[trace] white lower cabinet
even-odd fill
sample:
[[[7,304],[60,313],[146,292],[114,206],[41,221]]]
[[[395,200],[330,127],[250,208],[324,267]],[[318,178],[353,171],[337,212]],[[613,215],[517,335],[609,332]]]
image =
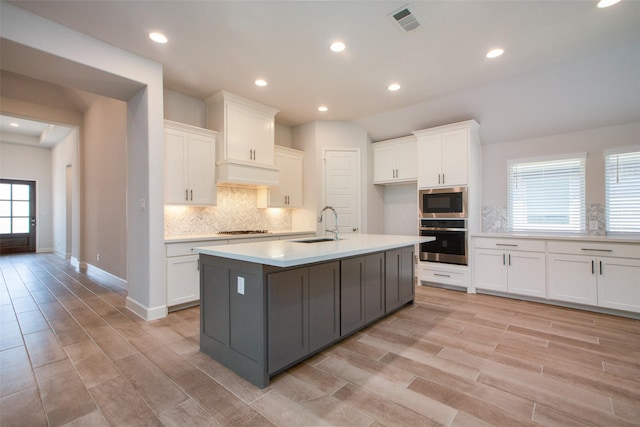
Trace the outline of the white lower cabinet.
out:
[[[640,312],[640,259],[630,259],[602,257],[598,261],[599,272],[598,275],[598,306],[629,311]]]
[[[547,258],[549,266],[549,297],[552,299],[627,311],[640,312],[640,245],[614,244],[598,243],[550,242]]]
[[[195,251],[196,247],[223,245],[230,242],[227,240],[214,240],[212,241],[191,241],[171,243],[166,243],[166,269],[167,291],[167,307],[185,307],[187,304],[199,302],[200,296],[199,256]]]
[[[597,275],[595,271],[595,259],[587,256],[567,254],[556,254],[552,253],[547,255],[547,261],[549,273],[549,298],[555,300],[570,302],[589,305],[597,305]]]
[[[545,241],[485,238],[474,238],[473,243],[474,252],[472,256],[473,272],[473,280],[475,288],[503,292],[511,294],[528,296],[540,298],[546,298]]]
[[[422,261],[420,261],[418,265],[418,277],[420,282],[427,282],[468,289],[469,285],[469,275],[467,266],[442,263]]]

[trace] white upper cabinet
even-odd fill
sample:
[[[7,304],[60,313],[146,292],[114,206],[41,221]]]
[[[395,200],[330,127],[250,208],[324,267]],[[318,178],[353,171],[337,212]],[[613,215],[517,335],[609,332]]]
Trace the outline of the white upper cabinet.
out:
[[[164,136],[165,146],[165,204],[216,205],[215,162],[216,132],[204,129],[165,120]]]
[[[417,136],[417,155],[419,164],[417,178],[419,188],[467,186],[479,172],[480,165],[479,150],[479,139],[477,135],[478,124],[474,120],[412,132]]]
[[[377,142],[373,144],[374,169],[374,184],[385,184],[407,182],[414,182],[417,178],[417,152],[416,139],[414,135],[390,140]]]
[[[216,171],[216,182],[221,185],[228,184],[240,184],[260,188],[264,188],[278,185],[278,170],[275,166],[274,152],[275,140],[275,126],[274,119],[278,110],[238,96],[225,91],[220,91],[205,100],[207,107],[207,127],[219,132]]]
[[[284,208],[300,208],[303,204],[303,152],[285,147],[275,146],[275,162],[276,166],[279,170],[279,185],[266,189],[258,189],[257,208],[277,207]]]

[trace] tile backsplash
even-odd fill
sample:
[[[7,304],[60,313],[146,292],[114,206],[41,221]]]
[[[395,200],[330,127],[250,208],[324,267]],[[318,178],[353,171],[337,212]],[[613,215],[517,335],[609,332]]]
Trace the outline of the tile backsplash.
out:
[[[292,217],[290,209],[281,209],[273,208],[261,209],[257,208],[257,190],[248,188],[230,187],[217,187],[217,207],[164,206],[164,230],[166,238],[213,235],[220,231],[239,230],[247,230],[292,231]]]
[[[509,222],[508,207],[504,206],[482,206],[482,232],[494,232],[498,233],[505,232],[509,232]],[[586,235],[605,236],[605,208],[604,204],[590,204],[586,210]],[[597,229],[590,229],[592,224],[597,225]]]

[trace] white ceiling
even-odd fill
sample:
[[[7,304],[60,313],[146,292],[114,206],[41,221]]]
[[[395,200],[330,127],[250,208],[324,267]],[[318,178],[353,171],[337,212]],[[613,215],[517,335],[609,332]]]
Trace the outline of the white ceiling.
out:
[[[30,145],[45,148],[50,148],[65,139],[75,128],[36,121],[28,119],[0,115],[0,141],[8,143]]]
[[[640,86],[638,82],[638,58],[628,58],[627,54],[640,54],[640,1],[628,0],[607,9],[597,9],[595,0],[483,1],[157,1],[20,1],[10,2],[19,7],[163,64],[165,88],[203,99],[221,89],[279,108],[276,121],[291,126],[315,120],[355,120],[376,140],[456,119],[477,118],[490,142],[533,136],[530,130],[517,129],[518,118],[528,114],[537,120],[537,133],[571,130],[567,123],[601,125],[640,120]],[[407,34],[387,15],[408,3],[422,23],[421,28]],[[166,45],[155,44],[146,37],[150,31],[162,31],[170,40]],[[507,51],[501,58],[491,61],[483,57],[487,50],[498,45]],[[347,50],[339,55],[329,51],[329,44],[339,38],[347,44]],[[265,78],[270,84],[263,89],[252,84],[256,78]],[[583,74],[584,67],[594,67],[607,75]],[[403,86],[393,94],[385,88],[393,81]],[[492,127],[491,123],[508,120],[510,126]],[[320,103],[330,107],[326,114],[316,111]],[[530,111],[525,104],[531,100],[536,108]],[[610,74],[616,81],[606,81]]]

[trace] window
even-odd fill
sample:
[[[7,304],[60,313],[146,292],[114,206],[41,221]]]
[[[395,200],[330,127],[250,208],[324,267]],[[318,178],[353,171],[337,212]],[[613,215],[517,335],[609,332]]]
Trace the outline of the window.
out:
[[[30,185],[21,184],[17,181],[3,180],[0,183],[0,234],[21,234],[30,232]]]
[[[563,158],[557,158],[550,160],[511,161],[508,165],[509,185],[508,194],[510,229],[516,231],[585,232],[585,165],[586,153]]]
[[[620,152],[610,152],[605,152],[605,183],[606,229],[608,233],[640,233],[640,151]],[[634,150],[640,150],[637,146]]]

